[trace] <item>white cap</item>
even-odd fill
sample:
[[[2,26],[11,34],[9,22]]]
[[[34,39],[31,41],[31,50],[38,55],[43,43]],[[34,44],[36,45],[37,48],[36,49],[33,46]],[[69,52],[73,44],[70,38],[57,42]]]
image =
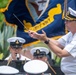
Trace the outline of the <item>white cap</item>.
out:
[[[40,50],[40,52],[44,52],[43,51],[47,54],[49,53],[49,49],[48,49],[45,47],[35,47],[30,50],[30,51],[32,55],[38,50]]]
[[[39,60],[30,60],[32,61],[27,61],[29,62],[25,63],[23,67],[25,72],[32,74],[36,74],[34,75],[39,74],[44,72],[48,69],[48,65],[43,61]]]
[[[19,73],[19,70],[16,69],[10,66],[0,66],[0,74],[14,74]]]
[[[76,11],[69,7],[68,9],[70,14],[76,17]]]
[[[13,42],[15,42],[17,40],[21,43],[25,43],[25,39],[24,39],[20,37],[10,37],[12,38],[8,38],[7,41],[8,43]]]

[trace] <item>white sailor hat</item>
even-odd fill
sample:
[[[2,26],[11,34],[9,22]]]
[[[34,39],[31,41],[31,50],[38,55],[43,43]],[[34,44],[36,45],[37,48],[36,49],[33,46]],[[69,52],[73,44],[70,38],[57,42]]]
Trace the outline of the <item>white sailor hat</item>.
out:
[[[48,65],[43,61],[39,60],[31,60],[27,62],[26,62],[23,67],[25,72],[26,72],[32,75],[34,74],[35,75],[39,75],[44,72],[48,69]],[[43,67],[42,68],[42,66],[43,66]]]
[[[76,20],[76,11],[69,7],[68,10],[67,14],[66,12],[65,20]]]
[[[20,37],[10,37],[12,38],[8,38],[7,41],[9,44],[10,42],[10,46],[17,48],[23,46],[21,45],[25,43],[25,39],[24,39]]]
[[[18,71],[17,69],[10,66],[6,66],[2,65],[4,66],[0,66],[0,75],[10,75],[14,74],[19,73],[19,69]]]
[[[49,53],[49,49],[48,49],[45,47],[35,47],[30,50],[30,51],[33,56],[45,56]]]

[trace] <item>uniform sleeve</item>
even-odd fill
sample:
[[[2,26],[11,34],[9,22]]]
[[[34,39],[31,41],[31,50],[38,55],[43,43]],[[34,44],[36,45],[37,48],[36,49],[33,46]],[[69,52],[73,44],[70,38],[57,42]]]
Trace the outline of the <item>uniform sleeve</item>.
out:
[[[73,57],[76,57],[76,41],[75,40],[73,41],[66,46],[65,47],[64,49],[68,51]]]
[[[57,40],[61,45],[65,47],[67,39],[70,37],[68,36],[72,34],[69,32],[69,33],[63,36],[59,39]]]
[[[62,38],[61,38],[57,40],[62,46],[65,46],[65,40]]]

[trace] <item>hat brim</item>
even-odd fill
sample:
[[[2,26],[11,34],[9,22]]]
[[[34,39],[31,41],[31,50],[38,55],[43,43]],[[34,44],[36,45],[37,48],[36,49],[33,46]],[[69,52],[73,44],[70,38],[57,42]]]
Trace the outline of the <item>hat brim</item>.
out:
[[[65,15],[67,16],[63,18],[66,20],[70,20],[72,21],[76,20],[76,18],[70,17],[69,15]]]
[[[11,47],[16,48],[22,48],[22,43],[16,44],[15,42],[11,42],[10,45]]]
[[[17,49],[18,48],[22,48],[22,46],[10,46]]]

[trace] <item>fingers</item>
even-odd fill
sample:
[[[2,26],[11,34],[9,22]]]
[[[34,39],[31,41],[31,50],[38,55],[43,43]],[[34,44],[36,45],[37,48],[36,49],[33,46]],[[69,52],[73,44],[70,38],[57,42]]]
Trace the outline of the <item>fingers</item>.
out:
[[[29,30],[28,33],[31,37],[34,33],[34,32]]]
[[[32,33],[34,32],[29,30],[28,33],[30,34],[34,34]]]
[[[42,33],[46,35],[45,31],[43,30],[42,29]]]
[[[40,34],[36,32],[32,31],[29,30],[28,32],[29,36],[30,36],[35,39],[44,40],[46,36],[46,34],[42,29],[42,33],[44,34]]]
[[[29,36],[35,39],[37,39],[37,36],[39,34],[33,31],[28,30],[30,31],[28,31]]]

